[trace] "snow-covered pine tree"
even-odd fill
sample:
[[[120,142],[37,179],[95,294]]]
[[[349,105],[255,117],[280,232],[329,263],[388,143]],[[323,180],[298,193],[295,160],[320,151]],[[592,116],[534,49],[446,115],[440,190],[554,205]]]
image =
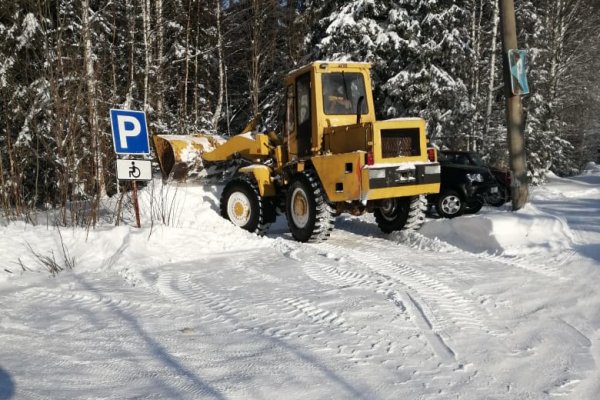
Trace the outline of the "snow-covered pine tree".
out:
[[[408,11],[420,25],[420,39],[418,61],[420,69],[418,73],[420,78],[415,83],[420,91],[414,96],[419,100],[415,106],[424,110],[423,116],[428,121],[430,133],[436,135],[441,143],[452,148],[466,149],[469,145],[469,137],[474,106],[470,100],[467,85],[476,61],[470,42],[469,33],[469,3],[463,0],[424,0],[417,2],[407,0],[399,3],[416,4],[415,8]],[[411,82],[406,82],[407,87]]]
[[[0,4],[0,15],[6,16],[0,20],[0,185],[0,201],[7,216],[22,216],[37,206],[46,202],[48,194],[54,193],[57,165],[52,153],[53,145],[52,130],[48,123],[51,117],[48,92],[49,82],[44,70],[45,43],[41,25],[44,21],[36,14],[37,8],[35,4],[5,3]]]
[[[375,97],[380,117],[421,116],[428,120],[430,134],[435,134],[449,145],[458,146],[461,137],[469,131],[468,116],[474,109],[469,100],[466,82],[471,67],[466,5],[463,1],[367,0],[337,0],[319,6],[313,4],[313,11],[322,15],[317,21],[312,41],[317,50],[315,58],[365,61],[373,63],[373,78]]]
[[[524,98],[524,107],[526,119],[525,133],[527,156],[530,181],[534,184],[544,182],[547,171],[553,166],[558,166],[567,160],[567,154],[571,146],[562,136],[564,124],[558,117],[557,112],[558,106],[554,83],[555,79],[552,64],[556,61],[554,52],[552,48],[556,45],[554,36],[556,33],[553,26],[554,15],[550,10],[553,6],[538,7],[531,1],[523,1],[517,7],[518,26],[522,27],[519,32],[519,44],[528,50],[529,58],[528,78],[530,82],[531,95]]]

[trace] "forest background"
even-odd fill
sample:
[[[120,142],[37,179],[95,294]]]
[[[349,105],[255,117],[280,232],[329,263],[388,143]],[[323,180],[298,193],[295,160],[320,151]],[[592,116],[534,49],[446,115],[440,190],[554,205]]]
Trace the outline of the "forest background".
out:
[[[0,2],[0,207],[7,218],[21,218],[42,207],[63,210],[63,223],[95,224],[101,198],[116,193],[115,164],[109,118],[109,108],[146,110],[151,133],[187,134],[202,131],[235,135],[255,114],[262,114],[263,129],[279,131],[282,124],[282,84],[285,73],[311,60],[349,60],[371,62],[378,118],[421,116],[428,121],[428,132],[441,148],[477,150],[493,165],[507,165],[507,152],[498,1],[494,0],[154,0],[20,0]],[[520,48],[528,50],[528,76],[531,94],[524,98],[526,121],[525,132],[530,182],[541,183],[549,170],[561,175],[575,174],[588,161],[596,159],[600,141],[600,0],[515,0]],[[66,213],[74,204],[87,204],[76,213]]]

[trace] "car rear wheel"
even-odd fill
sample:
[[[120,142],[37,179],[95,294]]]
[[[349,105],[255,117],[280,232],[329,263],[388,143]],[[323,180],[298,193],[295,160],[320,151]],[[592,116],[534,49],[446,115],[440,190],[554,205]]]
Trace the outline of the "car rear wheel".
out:
[[[436,205],[436,209],[438,213],[441,217],[448,218],[452,218],[457,217],[463,214],[465,209],[465,203],[461,196],[456,192],[451,190],[441,193],[439,196]]]
[[[497,193],[492,194],[488,194],[485,198],[485,203],[495,207],[500,207],[510,200],[510,194],[508,189],[504,187],[500,186]]]
[[[466,205],[465,206],[464,212],[467,214],[475,214],[481,210],[484,204],[480,201],[475,201]]]

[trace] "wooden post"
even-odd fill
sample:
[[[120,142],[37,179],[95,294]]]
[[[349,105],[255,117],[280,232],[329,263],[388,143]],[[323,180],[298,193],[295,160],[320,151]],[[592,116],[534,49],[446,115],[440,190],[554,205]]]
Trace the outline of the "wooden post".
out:
[[[136,223],[137,228],[141,228],[140,214],[138,198],[137,193],[137,182],[134,180],[132,180],[132,198],[133,206],[135,211]]]
[[[524,138],[524,126],[522,102],[520,95],[512,95],[511,84],[511,75],[508,56],[509,49],[517,49],[517,40],[516,21],[514,4],[514,0],[500,0],[500,15],[502,30],[503,54],[504,81],[507,106],[507,128],[510,164],[512,179],[511,186],[513,210],[519,210],[525,205],[528,199],[528,187],[526,158]]]

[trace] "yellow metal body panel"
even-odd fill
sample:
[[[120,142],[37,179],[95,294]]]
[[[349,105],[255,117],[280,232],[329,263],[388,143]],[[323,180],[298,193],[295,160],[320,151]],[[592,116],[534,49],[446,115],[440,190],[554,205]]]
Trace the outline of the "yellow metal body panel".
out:
[[[264,165],[253,165],[241,168],[238,171],[242,173],[253,174],[258,185],[260,195],[264,197],[272,197],[276,195],[276,191],[275,186],[271,180],[272,172],[270,168]]]
[[[228,160],[234,157],[234,155],[238,155],[246,159],[251,160],[261,159],[269,156],[270,152],[269,139],[267,135],[261,134],[256,134],[254,138],[249,135],[238,135],[231,138],[211,152],[206,152],[202,154],[202,158],[207,161],[223,161]]]
[[[355,152],[356,151],[367,151],[373,144],[373,123],[365,123],[363,124],[358,124],[336,127],[325,128],[323,139],[323,149],[325,153],[330,152],[334,154]]]
[[[286,152],[284,154],[284,150],[282,145],[280,145],[275,147],[274,154],[277,170],[281,170],[284,164],[288,161]]]
[[[365,157],[365,152],[355,152],[353,153],[339,154],[313,157],[312,161],[329,201],[336,202],[356,200],[361,199],[361,194],[362,176],[361,172]]]

